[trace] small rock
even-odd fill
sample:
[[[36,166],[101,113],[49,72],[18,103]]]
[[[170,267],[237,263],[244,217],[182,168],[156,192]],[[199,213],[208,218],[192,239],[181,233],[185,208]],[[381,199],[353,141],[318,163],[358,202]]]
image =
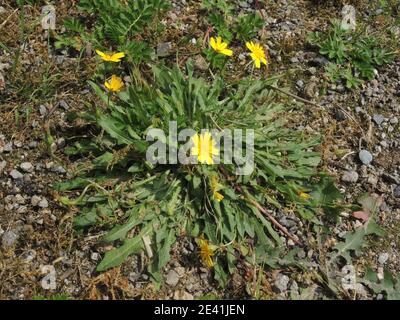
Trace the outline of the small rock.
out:
[[[171,42],[167,42],[163,43],[159,43],[157,46],[157,56],[160,57],[165,57],[169,55],[172,49],[172,45]]]
[[[7,231],[3,234],[2,239],[2,245],[4,249],[7,249],[13,247],[16,243],[18,239],[18,235],[13,231]]]
[[[8,153],[12,152],[13,148],[13,143],[11,142],[7,143],[6,143],[3,148],[2,147],[4,153]]]
[[[56,271],[54,266],[50,265],[46,265],[41,267],[41,271],[43,274],[47,274],[41,281],[41,285],[44,290],[54,290],[57,288],[56,279]]]
[[[24,254],[23,253],[22,259],[26,262],[30,262],[34,260],[36,256],[37,255],[35,250],[29,250],[29,251]]]
[[[384,278],[384,269],[382,267],[378,267],[377,274],[377,276],[378,280],[382,281]]]
[[[300,80],[299,79],[296,83],[296,86],[298,89],[302,89],[304,86],[304,81]]]
[[[385,252],[384,253],[380,253],[378,259],[379,264],[384,265],[387,261],[389,257],[389,254]]]
[[[358,181],[359,177],[358,173],[355,171],[347,171],[343,174],[342,179],[342,181],[352,183],[354,183]]]
[[[194,66],[199,70],[204,71],[208,70],[209,66],[208,62],[205,59],[205,58],[200,55],[197,55],[194,59]]]
[[[178,273],[174,270],[170,270],[166,278],[166,283],[171,286],[175,286],[177,285],[179,281],[179,277]]]
[[[290,280],[288,276],[282,274],[278,274],[276,279],[274,283],[275,284],[275,288],[277,289],[279,293],[282,293],[287,291],[288,284]]]
[[[15,194],[14,201],[15,203],[19,204],[23,204],[25,203],[25,199],[21,194],[17,194],[16,196]]]
[[[194,299],[193,295],[185,291],[183,291],[177,290],[179,291],[175,291],[174,296],[174,300],[194,300]]]
[[[394,125],[397,124],[398,124],[399,121],[397,117],[394,117],[390,119],[390,123]]]
[[[39,108],[39,112],[41,116],[45,116],[47,114],[47,110],[46,106],[42,105],[40,105]]]
[[[31,204],[32,206],[36,207],[38,206],[40,201],[41,201],[41,198],[39,196],[35,195],[33,196],[32,196],[31,200]]]
[[[13,169],[10,173],[10,176],[15,180],[21,179],[23,178],[23,174],[19,172],[20,171],[14,169],[14,171]]]
[[[363,164],[367,165],[371,163],[373,159],[373,157],[371,153],[369,151],[365,150],[361,150],[359,153],[359,158]]]
[[[6,167],[7,163],[6,161],[5,161],[0,161],[0,172],[1,174]]]
[[[378,114],[374,114],[373,117],[372,116],[374,122],[379,126],[382,124],[385,118],[382,115]]]
[[[398,185],[394,190],[393,195],[394,193],[394,197],[399,198],[400,198],[400,185]]]
[[[65,174],[66,172],[66,170],[61,166],[54,166],[50,169],[52,170],[50,171],[61,174]]]
[[[68,109],[69,111],[69,106],[67,102],[65,100],[61,100],[58,102],[58,106],[62,108],[67,111]]]
[[[46,198],[42,198],[38,204],[39,207],[42,208],[47,208],[49,206],[48,201]]]
[[[20,167],[23,171],[28,172],[33,172],[34,169],[33,165],[29,162],[24,162],[22,163],[21,163]]]
[[[94,261],[98,261],[99,259],[99,253],[95,252],[94,251],[91,255],[91,259]]]
[[[28,146],[30,149],[33,149],[37,147],[38,146],[38,142],[37,141],[33,141],[29,143]]]

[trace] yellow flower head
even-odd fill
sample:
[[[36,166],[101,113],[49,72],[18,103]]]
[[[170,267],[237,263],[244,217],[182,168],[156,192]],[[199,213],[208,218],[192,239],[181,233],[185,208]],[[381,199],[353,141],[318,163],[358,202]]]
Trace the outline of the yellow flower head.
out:
[[[311,196],[307,193],[303,192],[299,192],[298,194],[300,198],[301,198],[305,200],[311,199],[310,198]]]
[[[210,186],[213,198],[217,201],[219,202],[223,200],[224,198],[224,196],[220,193],[218,192],[224,187],[220,184],[219,184],[217,175],[214,175],[211,177]]]
[[[96,52],[104,61],[113,62],[120,62],[123,57],[125,57],[125,53],[123,52],[121,52],[109,55],[100,51],[101,50],[96,50]]]
[[[115,75],[112,75],[111,79],[107,80],[105,83],[105,87],[111,92],[118,92],[123,88],[124,84],[121,78]]]
[[[267,61],[265,51],[264,53],[264,49],[260,44],[251,42],[247,42],[246,45],[246,46],[251,52],[251,54],[250,55],[253,60],[255,64],[256,68],[260,68],[262,63],[266,65],[267,65]]]
[[[233,55],[233,51],[229,49],[228,48],[228,43],[224,42],[223,42],[221,37],[217,37],[216,39],[213,37],[211,37],[210,40],[210,45],[216,52],[224,55],[231,56]]]
[[[203,164],[211,165],[215,163],[214,162],[213,156],[219,156],[219,150],[210,132],[205,132],[201,134],[195,134],[191,139],[194,145],[191,149],[191,156],[197,156],[198,161]]]
[[[200,238],[199,240],[199,244],[200,250],[199,254],[203,262],[208,268],[212,268],[214,265],[213,259],[212,258],[214,255],[214,251],[210,246],[207,240],[203,238]]]

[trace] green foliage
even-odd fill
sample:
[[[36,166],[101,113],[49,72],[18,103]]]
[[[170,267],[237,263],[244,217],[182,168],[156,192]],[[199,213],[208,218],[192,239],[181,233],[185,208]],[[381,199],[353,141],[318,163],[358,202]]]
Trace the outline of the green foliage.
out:
[[[145,250],[152,258],[147,269],[157,283],[161,279],[160,272],[169,259],[169,252],[178,237],[185,235],[197,238],[203,235],[215,249],[215,277],[222,285],[226,284],[230,274],[236,271],[237,255],[242,254],[251,261],[253,249],[260,264],[265,263],[269,255],[282,245],[282,240],[269,221],[255,206],[254,202],[281,209],[287,204],[301,212],[304,217],[311,220],[320,212],[321,207],[332,207],[338,196],[329,179],[317,173],[321,155],[310,150],[320,142],[318,136],[305,139],[304,133],[288,128],[283,117],[284,106],[274,102],[274,95],[268,87],[277,82],[274,78],[260,81],[244,80],[228,86],[218,76],[212,84],[194,76],[192,63],[187,63],[185,74],[176,68],[153,67],[154,83],[145,83],[129,86],[125,92],[119,93],[115,99],[110,99],[95,83],[90,84],[107,106],[81,115],[100,134],[91,139],[77,141],[66,151],[69,155],[89,152],[96,156],[90,166],[85,165],[78,168],[79,175],[73,180],[58,185],[58,190],[67,195],[68,190],[81,190],[81,195],[73,200],[64,195],[60,201],[66,205],[79,206],[81,214],[75,219],[76,228],[101,227],[109,230],[103,241],[116,243],[116,248],[108,252],[98,267],[99,272],[118,265],[129,255]],[[211,166],[203,165],[153,165],[146,161],[145,155],[149,144],[145,139],[148,128],[158,128],[168,133],[169,121],[177,121],[178,130],[192,128],[198,132],[202,129],[222,128],[229,129],[253,129],[255,133],[254,151],[255,157],[255,170],[248,176],[235,175],[236,166],[228,163]],[[217,177],[224,198],[220,203],[211,196],[211,177]],[[300,191],[315,194],[316,200],[305,200],[299,196]],[[253,239],[252,248],[247,245],[247,239]]]
[[[400,300],[400,275],[398,275],[396,279],[388,270],[385,270],[383,276],[384,276],[382,280],[379,280],[377,274],[368,268],[361,282],[368,286],[376,294],[382,293],[386,295],[386,300]]]
[[[380,43],[378,38],[360,33],[353,32],[342,29],[339,22],[333,22],[331,28],[324,33],[314,32],[309,35],[308,40],[311,44],[317,46],[321,54],[326,56],[333,62],[326,66],[325,70],[328,77],[332,82],[336,82],[340,80],[345,80],[348,89],[356,88],[362,83],[362,79],[372,80],[375,75],[375,68],[389,63],[394,60],[395,53],[384,47]]]
[[[234,11],[234,6],[227,1],[223,0],[203,0],[203,6],[207,11],[207,18],[209,23],[214,29],[216,34],[222,37],[224,41],[232,42],[232,41],[236,40],[244,42],[251,40],[256,37],[258,32],[264,26],[263,20],[259,13],[242,14],[236,17]]]
[[[127,53],[130,62],[137,63],[150,60],[152,57],[152,51],[146,42],[136,38],[137,33],[157,27],[153,23],[163,11],[169,8],[168,1],[162,0],[129,0],[125,1],[113,0],[80,0],[78,7],[83,13],[89,16],[93,19],[94,23],[90,28],[81,21],[76,18],[69,18],[64,21],[64,25],[67,31],[66,35],[57,36],[56,47],[70,46],[79,51],[83,50],[88,43],[92,44],[95,48],[100,49],[112,47],[119,51]]]

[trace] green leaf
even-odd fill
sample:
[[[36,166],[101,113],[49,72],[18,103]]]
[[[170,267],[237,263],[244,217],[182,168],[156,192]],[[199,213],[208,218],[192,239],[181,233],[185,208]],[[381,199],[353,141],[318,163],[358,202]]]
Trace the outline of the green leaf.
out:
[[[142,239],[143,236],[147,234],[151,231],[151,223],[147,226],[138,235],[133,238],[125,240],[124,244],[117,248],[111,250],[106,253],[103,259],[96,269],[99,272],[118,266],[124,262],[126,258],[130,255],[139,253],[143,249],[144,245]]]

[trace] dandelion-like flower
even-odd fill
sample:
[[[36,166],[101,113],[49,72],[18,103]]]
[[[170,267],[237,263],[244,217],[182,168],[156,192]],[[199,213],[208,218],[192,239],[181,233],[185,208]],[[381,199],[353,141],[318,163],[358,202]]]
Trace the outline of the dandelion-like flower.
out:
[[[307,200],[311,198],[311,196],[307,193],[303,192],[299,192],[298,194],[300,198],[305,199],[303,200]]]
[[[121,78],[115,75],[112,75],[111,79],[107,80],[105,83],[105,87],[111,92],[118,92],[123,88],[124,84]]]
[[[217,201],[219,202],[223,200],[224,198],[224,196],[219,192],[222,188],[222,185],[218,182],[218,178],[216,174],[211,177],[210,186],[213,198]]]
[[[247,42],[246,45],[246,46],[251,52],[251,54],[250,55],[253,60],[255,64],[256,68],[260,68],[262,63],[266,65],[267,65],[267,61],[266,56],[264,49],[260,44],[251,42]]]
[[[200,250],[199,254],[204,264],[209,268],[215,267],[214,266],[214,262],[212,258],[214,255],[214,251],[210,246],[207,240],[203,238],[200,238],[199,243]]]
[[[214,164],[213,156],[219,156],[219,150],[210,132],[205,132],[200,135],[196,133],[191,139],[194,145],[191,149],[191,155],[196,157],[200,163],[210,165]]]
[[[102,59],[103,60],[109,62],[120,62],[123,57],[125,57],[125,53],[123,52],[121,52],[113,54],[110,55],[103,52],[99,50],[96,50],[96,52]]]
[[[233,51],[229,49],[228,48],[228,43],[224,42],[221,37],[217,37],[216,39],[213,37],[211,37],[210,40],[210,45],[216,52],[227,56],[231,56],[233,55]]]

